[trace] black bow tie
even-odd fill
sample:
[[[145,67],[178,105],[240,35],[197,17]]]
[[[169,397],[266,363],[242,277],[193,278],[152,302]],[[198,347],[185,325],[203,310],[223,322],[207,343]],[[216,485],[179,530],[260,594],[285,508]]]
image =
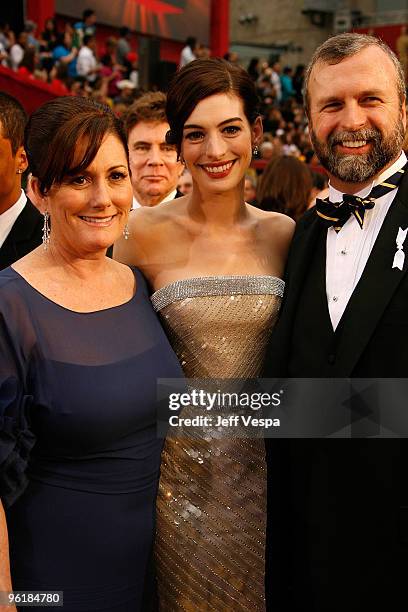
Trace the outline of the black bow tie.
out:
[[[334,227],[335,231],[339,232],[352,213],[361,228],[363,227],[365,211],[373,208],[377,199],[397,188],[398,185],[408,165],[407,163],[403,168],[399,170],[384,182],[376,185],[366,197],[362,198],[358,196],[347,194],[343,194],[343,200],[334,204],[327,199],[323,200],[316,198],[316,212],[323,224],[327,227]]]

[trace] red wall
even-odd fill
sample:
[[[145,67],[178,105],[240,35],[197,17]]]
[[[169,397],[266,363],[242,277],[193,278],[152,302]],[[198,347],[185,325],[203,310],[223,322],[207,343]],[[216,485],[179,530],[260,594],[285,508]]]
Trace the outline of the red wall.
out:
[[[370,28],[361,28],[352,30],[358,33],[371,34],[380,38],[389,45],[394,52],[396,52],[396,39],[400,36],[401,32],[401,27],[405,24],[394,24],[392,25],[388,25],[378,26]]]
[[[32,112],[42,104],[54,98],[58,97],[49,85],[40,81],[31,79],[23,76],[18,75],[10,69],[0,66],[0,90],[4,91],[12,95],[19,100],[29,115]]]

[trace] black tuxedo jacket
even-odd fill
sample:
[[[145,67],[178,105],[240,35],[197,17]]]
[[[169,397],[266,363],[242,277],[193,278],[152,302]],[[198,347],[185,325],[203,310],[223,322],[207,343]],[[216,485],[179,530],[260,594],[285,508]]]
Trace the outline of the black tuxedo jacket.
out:
[[[276,612],[363,612],[386,610],[401,612],[408,609],[408,441],[400,439],[308,439],[266,440],[268,470],[267,609]],[[405,175],[383,224],[363,273],[326,352],[321,354],[318,371],[306,363],[304,373],[297,371],[296,377],[408,377],[408,240],[405,245],[406,259],[402,270],[392,268],[398,230],[408,228],[408,176]],[[302,313],[304,326],[310,325],[317,313],[303,310],[302,296],[310,275],[311,261],[316,262],[316,249],[325,231],[313,210],[307,212],[298,225],[290,251],[281,317],[273,333],[268,349],[264,376],[283,377],[290,375],[292,359],[294,323]],[[325,294],[325,278],[323,273],[317,290]],[[312,342],[308,348],[312,365],[316,348]]]
[[[31,202],[27,198],[27,202],[21,213],[16,220],[9,234],[0,249],[0,269],[4,269],[27,254],[42,243],[42,235],[43,217]]]

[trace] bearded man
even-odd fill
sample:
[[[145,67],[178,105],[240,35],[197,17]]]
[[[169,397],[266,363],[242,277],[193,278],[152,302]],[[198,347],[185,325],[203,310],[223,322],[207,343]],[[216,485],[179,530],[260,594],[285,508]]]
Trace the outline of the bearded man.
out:
[[[329,197],[307,212],[297,226],[288,262],[282,316],[273,333],[266,360],[266,376],[302,378],[393,378],[408,377],[408,238],[404,244],[408,220],[408,168],[402,145],[406,128],[405,86],[401,67],[394,53],[381,41],[371,36],[347,33],[331,37],[316,50],[305,77],[305,102],[312,144],[329,177]],[[268,563],[267,572],[268,610],[295,612],[368,612],[387,609],[397,612],[407,609],[406,578],[408,574],[408,444],[405,439],[342,439],[267,440],[269,483],[268,512]]]

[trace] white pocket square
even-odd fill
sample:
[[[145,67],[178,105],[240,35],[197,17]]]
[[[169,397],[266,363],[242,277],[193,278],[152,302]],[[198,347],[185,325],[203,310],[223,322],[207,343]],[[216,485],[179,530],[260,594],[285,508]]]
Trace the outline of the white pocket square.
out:
[[[403,269],[405,258],[405,254],[403,250],[403,246],[408,232],[408,227],[404,231],[400,226],[396,239],[397,250],[394,257],[392,268],[397,268],[402,271]]]

